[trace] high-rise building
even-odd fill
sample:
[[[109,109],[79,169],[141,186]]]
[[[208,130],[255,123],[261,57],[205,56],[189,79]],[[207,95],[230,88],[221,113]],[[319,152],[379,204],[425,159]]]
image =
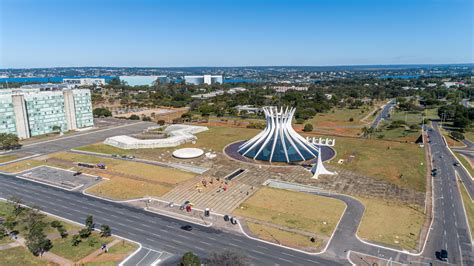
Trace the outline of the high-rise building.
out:
[[[62,131],[74,130],[93,126],[93,119],[90,89],[72,89],[58,88],[54,90],[42,90],[39,88],[22,87],[21,89],[5,90],[0,90],[0,132],[7,133],[12,133],[23,139],[39,135],[50,133],[59,129]]]
[[[201,84],[206,84],[210,85],[211,84],[218,83],[222,84],[223,82],[223,76],[221,75],[197,75],[193,76],[184,76],[185,83],[188,84],[200,85]]]

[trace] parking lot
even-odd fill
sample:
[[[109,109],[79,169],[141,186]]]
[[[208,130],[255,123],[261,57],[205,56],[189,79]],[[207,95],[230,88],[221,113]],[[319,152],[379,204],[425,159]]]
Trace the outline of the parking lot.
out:
[[[101,181],[102,180],[98,178],[87,174],[80,174],[76,172],[48,166],[41,166],[19,173],[17,177],[25,178],[30,180],[60,187],[67,190],[80,190],[84,189]]]

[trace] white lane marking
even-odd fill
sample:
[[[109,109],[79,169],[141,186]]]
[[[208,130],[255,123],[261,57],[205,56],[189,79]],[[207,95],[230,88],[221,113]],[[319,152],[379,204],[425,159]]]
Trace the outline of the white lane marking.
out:
[[[142,259],[135,265],[139,265],[148,255],[151,251],[152,250],[148,250],[148,251],[144,257],[142,257]]]

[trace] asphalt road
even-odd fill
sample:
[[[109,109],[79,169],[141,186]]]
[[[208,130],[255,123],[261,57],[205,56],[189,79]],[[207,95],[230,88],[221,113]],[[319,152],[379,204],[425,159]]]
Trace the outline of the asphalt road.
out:
[[[446,147],[441,135],[438,130],[436,121],[432,123],[435,129],[427,132],[431,141],[431,147],[433,159],[433,167],[437,169],[437,175],[434,179],[435,223],[430,233],[430,237],[426,249],[432,252],[442,248],[447,250],[449,255],[448,263],[460,265],[474,265],[474,259],[473,250],[465,214],[462,205],[462,200],[456,179],[455,171],[457,172],[468,189],[472,188],[473,182],[462,167],[453,166],[455,159]]]
[[[391,109],[395,106],[395,100],[390,100],[384,107],[381,112],[380,112],[372,123],[371,126],[371,128],[377,128],[380,123],[383,119],[387,119]]]
[[[114,234],[139,242],[146,248],[180,255],[188,251],[192,251],[203,256],[214,250],[226,248],[239,250],[246,254],[254,265],[342,265],[343,261],[334,260],[321,256],[313,256],[257,241],[238,235],[211,228],[194,225],[192,232],[184,231],[180,228],[185,222],[145,211],[140,209],[91,197],[75,192],[70,192],[40,184],[34,183],[11,176],[0,174],[0,197],[9,198],[14,195],[21,197],[25,204],[40,206],[42,210],[74,221],[82,223],[88,215],[93,215],[97,226],[104,224],[110,225]]]
[[[106,138],[119,135],[125,135],[138,133],[151,126],[157,125],[151,122],[144,122],[140,121],[132,123],[129,121],[125,121],[128,122],[118,126],[108,127],[92,131],[86,131],[70,135],[66,135],[60,138],[48,140],[40,141],[24,145],[20,149],[11,151],[4,154],[10,154],[20,152],[28,152],[34,154],[47,154],[67,150],[78,147],[105,140]]]

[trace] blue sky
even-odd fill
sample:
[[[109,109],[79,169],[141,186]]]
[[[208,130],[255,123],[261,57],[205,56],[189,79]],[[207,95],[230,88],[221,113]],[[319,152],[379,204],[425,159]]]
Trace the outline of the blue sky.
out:
[[[71,66],[242,66],[269,65],[331,65],[473,63],[473,0],[314,0],[310,1],[294,0],[242,0],[238,1],[178,0],[61,0],[0,0],[0,68]]]

